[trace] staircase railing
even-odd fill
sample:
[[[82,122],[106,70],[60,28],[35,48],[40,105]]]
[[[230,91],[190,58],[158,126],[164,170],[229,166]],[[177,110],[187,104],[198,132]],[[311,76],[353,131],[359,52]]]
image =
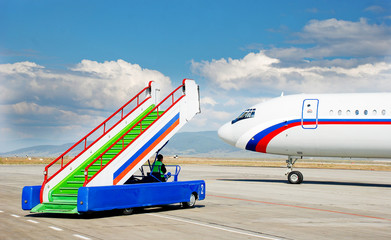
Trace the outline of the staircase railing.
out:
[[[93,161],[86,167],[84,172],[85,180],[83,186],[85,186],[96,176],[107,166],[112,162],[137,139],[156,122],[185,96],[184,86],[184,80],[182,85],[181,85],[172,92],[164,99],[157,105],[151,110],[132,127],[126,132],[103,152]],[[115,155],[110,161],[103,165],[103,155],[105,154],[120,141],[122,141],[122,150]],[[125,144],[124,137],[137,126],[140,125],[140,133],[130,142]],[[142,121],[147,117],[155,111],[157,112],[157,117],[147,128],[143,129],[142,126]],[[89,178],[88,173],[89,168],[98,161],[99,159],[101,167],[99,171],[98,171],[93,175]],[[161,109],[162,105],[169,103],[171,100],[171,102],[165,111],[159,116],[159,109]],[[175,95],[178,94],[180,89],[183,89],[181,96],[175,101]]]
[[[115,127],[124,119],[127,117],[151,97],[146,95],[144,99],[142,99],[142,93],[147,90],[151,91],[151,87],[152,81],[143,89],[138,93],[131,99],[109,117],[89,133],[72,146],[57,158],[45,167],[44,174],[44,180],[43,185],[45,184],[65,168],[80,156]],[[64,156],[73,150],[79,149],[81,144],[83,149],[71,160],[64,166]],[[49,177],[49,168],[61,160],[61,166],[59,170]],[[88,143],[88,139],[93,138],[95,134],[97,138],[91,143]],[[110,127],[109,120],[117,120],[115,124]],[[130,108],[128,114],[124,109],[128,107]],[[134,105],[136,107],[131,108]],[[101,133],[98,133],[100,129]]]

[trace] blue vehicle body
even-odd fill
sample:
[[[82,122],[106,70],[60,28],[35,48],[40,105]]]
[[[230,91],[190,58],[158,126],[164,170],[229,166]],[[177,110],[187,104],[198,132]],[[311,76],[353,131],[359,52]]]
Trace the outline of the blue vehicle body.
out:
[[[184,206],[192,206],[196,200],[205,200],[205,181],[201,180],[187,181],[178,181],[178,177],[181,170],[180,165],[167,165],[166,168],[172,168],[174,173],[168,172],[165,174],[163,179],[154,175],[152,169],[154,169],[159,150],[154,161],[152,166],[148,160],[148,165],[140,167],[141,176],[134,175],[123,185],[80,187],[77,194],[77,209],[71,213],[81,213],[119,209],[129,209],[137,207],[145,207],[178,203],[185,203]],[[27,186],[23,188],[22,197],[22,210],[31,210],[40,203],[40,192],[42,185],[37,186]],[[165,182],[171,179],[171,182]],[[161,176],[159,171],[158,176]]]
[[[115,209],[121,209],[139,207],[144,207],[177,203],[190,201],[191,194],[195,194],[198,200],[203,200],[205,197],[205,183],[202,179],[197,181],[173,182],[145,183],[143,184],[135,184],[115,186],[91,187],[80,187],[78,194],[78,200],[77,207],[79,212],[101,211]]]
[[[79,213],[87,212],[129,208],[171,204],[185,202],[189,202],[192,194],[196,196],[197,200],[205,200],[205,182],[202,180],[196,180],[194,181],[172,182],[144,183],[114,186],[84,187],[79,188],[78,192],[77,209]],[[37,186],[27,186],[23,188],[22,199],[22,210],[30,210],[40,203],[39,195],[41,187],[41,185]]]
[[[26,186],[23,188],[22,195],[22,200],[21,202],[23,211],[24,210],[30,210],[34,207],[40,203],[40,191],[42,186],[40,185],[36,186]]]
[[[191,201],[191,197],[193,194],[196,200],[205,200],[205,181],[201,180],[187,181],[178,181],[178,177],[180,170],[180,166],[170,166],[175,168],[175,172],[172,176],[173,182],[162,182],[157,178],[152,175],[143,176],[142,180],[148,179],[146,184],[145,181],[135,181],[131,184],[107,186],[81,187],[78,189],[77,204],[77,213],[111,210],[116,209],[123,209],[139,207],[145,207],[178,203],[186,203]],[[40,192],[42,185],[36,186],[24,186],[22,194],[22,210],[31,210],[40,203]],[[147,182],[151,180],[156,182]]]

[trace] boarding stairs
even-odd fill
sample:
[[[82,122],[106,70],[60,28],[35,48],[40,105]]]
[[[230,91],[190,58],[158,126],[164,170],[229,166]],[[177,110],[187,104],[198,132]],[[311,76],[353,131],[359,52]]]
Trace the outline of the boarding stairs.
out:
[[[155,82],[151,82],[134,97],[88,134],[52,162],[45,167],[44,178],[40,194],[40,204],[33,208],[30,212],[71,213],[77,214],[78,193],[79,187],[122,185],[158,150],[182,127],[200,111],[199,90],[194,80],[184,79],[182,84],[161,101],[159,101],[159,90]],[[67,162],[67,157],[71,153],[76,156]],[[50,176],[49,171],[54,173]],[[54,170],[57,166],[58,170]]]

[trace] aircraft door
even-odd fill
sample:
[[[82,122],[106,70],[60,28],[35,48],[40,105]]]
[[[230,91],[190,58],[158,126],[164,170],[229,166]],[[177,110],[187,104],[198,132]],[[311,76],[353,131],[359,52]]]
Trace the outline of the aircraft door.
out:
[[[303,102],[302,111],[302,115],[301,124],[303,129],[316,129],[318,125],[318,112],[319,100],[317,99],[305,99]]]

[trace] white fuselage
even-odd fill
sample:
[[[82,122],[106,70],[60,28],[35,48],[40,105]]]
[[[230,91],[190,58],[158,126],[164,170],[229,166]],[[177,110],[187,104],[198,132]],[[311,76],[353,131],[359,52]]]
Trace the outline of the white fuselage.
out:
[[[391,93],[359,93],[355,94],[306,94],[283,96],[254,106],[246,111],[240,118],[226,124],[220,128],[218,134],[226,142],[239,148],[265,153],[295,156],[353,157],[391,158]]]

